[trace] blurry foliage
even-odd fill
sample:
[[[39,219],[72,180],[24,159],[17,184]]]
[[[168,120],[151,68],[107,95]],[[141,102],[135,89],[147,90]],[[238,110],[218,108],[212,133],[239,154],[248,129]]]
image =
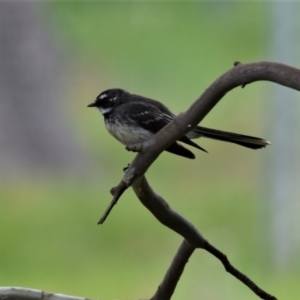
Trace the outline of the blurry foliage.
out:
[[[103,90],[112,87],[122,87],[130,91],[161,100],[178,112],[186,109],[192,102],[214,79],[232,66],[234,61],[248,62],[267,59],[267,5],[260,3],[148,3],[68,2],[48,2],[44,7],[50,16],[49,22],[55,23],[57,36],[73,60],[74,72],[70,76],[70,98],[74,104],[70,111],[76,117],[74,124],[82,134],[82,139],[90,148],[99,167],[99,176],[72,183],[63,178],[19,182],[9,183],[1,189],[0,250],[1,263],[0,280],[1,286],[23,286],[74,295],[105,299],[132,299],[145,298],[153,294],[182,239],[160,225],[138,202],[131,190],[127,191],[103,226],[95,224],[110,200],[109,189],[121,179],[122,169],[134,156],[127,152],[105,132],[102,118],[97,111],[84,108]],[[222,143],[202,140],[198,143],[208,150],[209,154],[197,152],[197,160],[191,161],[163,153],[149,170],[148,177],[151,184],[173,207],[194,223],[204,236],[226,253],[233,263],[268,291],[274,294],[280,299],[292,299],[298,289],[297,270],[286,274],[275,274],[263,260],[258,236],[264,233],[263,225],[256,222],[260,200],[257,189],[259,164],[271,150],[253,151]],[[255,299],[254,295],[224,271],[220,263],[203,251],[197,251],[190,261],[175,293],[174,299]],[[260,106],[266,92],[262,90],[263,84],[254,84],[230,93],[202,123],[206,125],[247,134],[262,136]]]

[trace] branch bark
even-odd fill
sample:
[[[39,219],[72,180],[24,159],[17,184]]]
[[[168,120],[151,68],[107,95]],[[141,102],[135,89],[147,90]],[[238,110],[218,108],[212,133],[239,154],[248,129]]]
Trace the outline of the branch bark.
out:
[[[0,300],[88,300],[88,298],[76,297],[67,295],[50,293],[39,290],[31,289],[16,287],[0,287]]]

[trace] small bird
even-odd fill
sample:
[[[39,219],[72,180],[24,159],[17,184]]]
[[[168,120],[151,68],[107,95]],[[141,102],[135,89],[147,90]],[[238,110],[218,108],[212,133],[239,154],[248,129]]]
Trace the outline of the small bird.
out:
[[[87,106],[90,107],[97,107],[104,117],[106,127],[110,134],[123,144],[129,146],[141,143],[151,138],[156,133],[173,120],[175,116],[166,106],[159,102],[148,98],[130,93],[122,89],[117,88],[107,90],[98,95],[95,101]],[[258,149],[263,148],[270,144],[267,140],[260,138],[228,132],[208,128],[197,126],[183,136],[178,141],[194,147],[203,151],[208,152],[190,139],[203,137],[236,144],[253,149]],[[176,142],[164,150],[187,158],[194,159],[195,154],[177,142]]]

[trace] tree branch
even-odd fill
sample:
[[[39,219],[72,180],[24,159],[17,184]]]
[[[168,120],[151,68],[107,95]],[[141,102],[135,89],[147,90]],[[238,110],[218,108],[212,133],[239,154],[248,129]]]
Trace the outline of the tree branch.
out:
[[[139,145],[139,151],[128,169],[119,185],[114,189],[118,190],[122,187],[117,199],[113,200],[104,219],[103,218],[102,224],[113,206],[127,187],[132,186],[136,194],[141,201],[161,223],[173,230],[185,238],[188,243],[183,243],[178,251],[172,264],[157,292],[151,300],[167,300],[171,298],[177,283],[183,271],[184,267],[193,251],[192,247],[205,249],[219,259],[223,264],[227,272],[231,274],[246,285],[257,295],[262,299],[275,300],[276,298],[262,290],[252,281],[242,273],[232,266],[225,255],[217,249],[208,243],[192,224],[180,215],[171,209],[163,198],[154,193],[143,175],[159,155],[165,149],[202,121],[209,112],[223,97],[226,93],[236,87],[240,86],[244,87],[248,84],[261,80],[273,82],[300,91],[300,70],[283,64],[268,62],[260,62],[249,64],[235,64],[235,67],[224,74],[211,84],[186,112],[179,114],[175,119],[156,134],[150,139]],[[190,247],[186,246],[190,243]]]
[[[191,246],[185,239],[180,246],[164,278],[157,291],[154,295],[150,300],[159,300],[163,299],[166,300],[170,299],[173,294],[177,284],[184,270],[184,268],[190,257],[196,248]]]
[[[251,280],[248,277],[231,265],[227,257],[223,253],[213,246],[205,239],[203,237],[192,224],[175,211],[171,209],[167,202],[162,197],[155,193],[148,183],[145,177],[143,176],[133,182],[132,188],[141,202],[161,223],[181,235],[185,240],[180,247],[172,263],[156,293],[150,300],[170,300],[173,293],[183,271],[184,267],[195,248],[202,248],[204,249],[219,259],[225,267],[226,271],[232,275],[243,283],[262,299],[269,300],[275,300],[277,299],[260,288]]]
[[[167,125],[150,139],[142,144],[142,148],[129,167],[123,179],[127,186],[131,186],[134,180],[145,173],[151,164],[159,155],[162,151],[173,143],[194,127],[199,124],[215,105],[222,99],[225,94],[236,87],[258,81],[270,81],[300,91],[300,70],[283,64],[268,62],[258,62],[247,64],[239,64],[215,80],[191,106],[187,111],[178,115],[175,120]]]
[[[119,199],[124,192],[128,187],[126,185],[123,181],[121,181],[118,186],[112,188],[111,191],[110,191],[113,196],[113,198],[111,202],[100,219],[97,224],[103,224],[106,219],[113,208],[117,203]]]
[[[155,193],[148,183],[145,177],[143,175],[133,183],[132,187],[136,195],[143,205],[153,214],[156,219],[164,225],[177,233],[183,237],[192,245],[197,248],[204,248],[204,246],[207,242],[198,230],[187,220],[182,216],[172,209],[164,199],[159,195]]]
[[[88,300],[87,298],[77,297],[67,295],[50,293],[39,290],[31,289],[16,287],[0,287],[0,300]]]
[[[221,261],[226,271],[231,274],[246,285],[247,286],[257,295],[262,299],[271,300],[275,300],[277,299],[273,296],[267,293],[256,285],[252,280],[238,270],[233,266],[232,266],[227,257],[223,253],[213,246],[210,244],[208,242],[205,246],[205,250],[212,254],[213,255]]]

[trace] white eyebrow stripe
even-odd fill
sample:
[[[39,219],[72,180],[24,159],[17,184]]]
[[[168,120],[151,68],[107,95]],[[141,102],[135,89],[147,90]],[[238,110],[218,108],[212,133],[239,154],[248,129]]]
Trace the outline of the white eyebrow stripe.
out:
[[[102,94],[100,97],[100,99],[103,99],[107,97],[107,94]]]

